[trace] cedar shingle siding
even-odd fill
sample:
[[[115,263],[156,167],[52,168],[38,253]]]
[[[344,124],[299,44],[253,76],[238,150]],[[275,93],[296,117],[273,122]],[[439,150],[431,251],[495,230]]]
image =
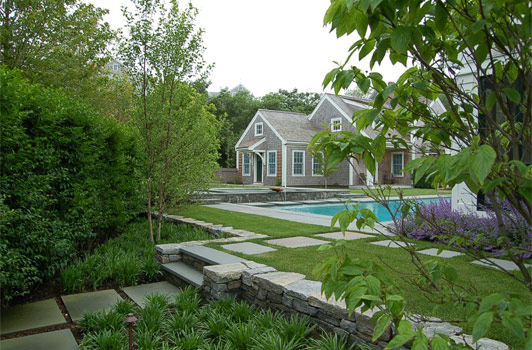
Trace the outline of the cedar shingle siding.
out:
[[[316,109],[309,115],[282,111],[258,110],[254,117],[237,143],[235,147],[239,154],[239,176],[244,184],[252,184],[255,177],[255,154],[260,153],[264,156],[263,169],[263,185],[274,186],[280,178],[284,186],[324,186],[326,177],[312,175],[312,156],[307,147],[314,135],[318,132],[331,125],[331,120],[341,118],[343,131],[347,130],[357,133],[356,128],[351,125],[353,114],[359,110],[368,108],[371,101],[349,97],[324,94]],[[327,185],[332,186],[363,185],[368,177],[366,167],[362,160],[358,162],[352,159],[353,169],[347,160],[341,163],[338,170],[327,177]],[[392,175],[392,152],[404,152],[404,165],[413,158],[409,150],[390,149],[386,150],[384,158],[379,164],[378,176],[375,180],[379,183],[389,183],[405,185],[411,185],[411,178],[409,174],[405,174],[401,177]],[[293,176],[293,150],[304,152],[304,176]],[[277,151],[276,176],[267,176],[268,168],[268,151]],[[242,176],[242,152],[249,152],[252,160],[250,176]],[[374,138],[379,132],[371,128],[363,130],[364,135]],[[255,123],[263,123],[263,135],[255,136]],[[389,134],[397,133],[394,129]]]

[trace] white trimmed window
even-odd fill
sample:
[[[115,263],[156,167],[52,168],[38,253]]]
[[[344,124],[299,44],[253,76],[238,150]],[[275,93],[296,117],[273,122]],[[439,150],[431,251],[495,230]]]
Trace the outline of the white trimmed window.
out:
[[[333,132],[337,132],[342,131],[342,119],[340,118],[333,118],[335,119],[331,119],[331,125],[330,123],[331,131]]]
[[[245,176],[250,176],[250,154],[248,153],[243,153],[243,171],[242,175]]]
[[[277,151],[268,151],[267,154],[267,175],[270,176],[276,176],[277,174]]]
[[[261,122],[255,124],[255,136],[262,136],[263,134],[263,123]]]
[[[293,151],[293,158],[292,156],[293,164],[293,175],[296,176],[302,176],[306,175],[304,170],[305,168],[304,164],[305,152],[303,151]]]
[[[321,152],[314,155],[313,154],[312,161],[312,175],[315,176],[320,176],[324,174],[322,174],[323,164],[323,155]]]
[[[392,175],[395,177],[403,177],[404,175],[402,171],[401,171],[404,167],[404,153],[402,152],[398,152],[396,153],[392,153]]]

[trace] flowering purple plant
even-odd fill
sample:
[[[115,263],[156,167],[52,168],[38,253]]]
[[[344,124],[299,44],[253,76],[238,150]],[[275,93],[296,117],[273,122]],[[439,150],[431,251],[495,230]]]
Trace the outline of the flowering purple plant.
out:
[[[467,214],[452,210],[450,200],[440,197],[438,201],[428,203],[416,202],[418,209],[410,212],[402,224],[400,220],[389,229],[397,235],[402,231],[410,238],[417,240],[425,240],[441,242],[448,242],[455,237],[464,237],[464,244],[471,248],[484,250],[499,256],[504,255],[508,248],[516,248],[523,258],[532,258],[532,228],[520,214],[511,207],[507,201],[501,201],[503,224],[509,234],[510,247],[503,247],[500,237],[499,226],[495,212],[488,207],[482,208],[486,213],[485,217],[472,214]]]

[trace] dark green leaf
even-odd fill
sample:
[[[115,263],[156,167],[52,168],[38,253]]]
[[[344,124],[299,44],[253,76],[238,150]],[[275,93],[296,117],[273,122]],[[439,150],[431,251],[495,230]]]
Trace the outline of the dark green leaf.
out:
[[[504,88],[503,90],[506,96],[513,102],[517,104],[519,104],[521,99],[521,97],[520,93],[516,90],[512,88]]]
[[[390,325],[392,321],[392,317],[389,315],[384,315],[380,318],[379,318],[376,324],[373,336],[372,341],[376,342],[375,341],[380,338],[380,337],[389,326]]]
[[[494,313],[490,311],[481,314],[474,323],[472,335],[473,335],[473,342],[477,342],[478,340],[484,336],[490,327],[493,320]]]
[[[402,26],[397,28],[392,32],[391,39],[391,45],[393,49],[400,53],[405,53],[411,40],[412,36],[412,28]]]
[[[489,174],[494,163],[496,158],[496,154],[494,150],[488,145],[482,145],[472,157],[471,169],[476,177],[482,186],[485,179]]]

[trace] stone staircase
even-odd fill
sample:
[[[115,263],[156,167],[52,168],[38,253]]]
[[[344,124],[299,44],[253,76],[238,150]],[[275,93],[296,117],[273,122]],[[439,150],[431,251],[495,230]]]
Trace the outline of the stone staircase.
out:
[[[203,267],[208,266],[229,264],[234,263],[248,261],[227,253],[203,246],[199,245],[196,246],[184,246],[176,248],[175,254],[171,254],[173,260],[177,260],[171,262],[163,263],[161,266],[166,279],[171,283],[179,287],[183,287],[187,285],[191,285],[200,288],[203,284]]]

